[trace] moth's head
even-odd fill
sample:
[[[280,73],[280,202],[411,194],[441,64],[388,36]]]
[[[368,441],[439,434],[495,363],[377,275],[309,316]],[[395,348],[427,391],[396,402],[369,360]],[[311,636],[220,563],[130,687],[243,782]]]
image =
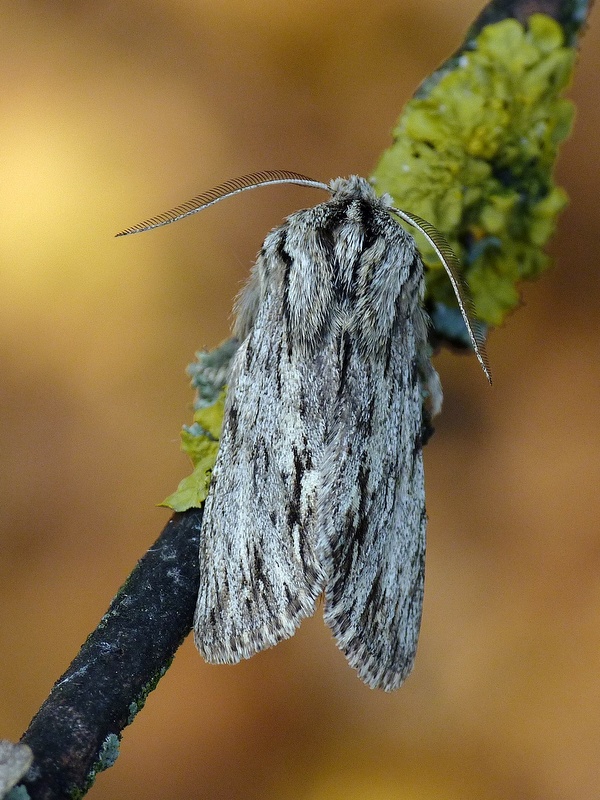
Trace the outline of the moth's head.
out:
[[[355,175],[351,175],[347,178],[337,178],[330,181],[329,188],[330,192],[335,198],[362,199],[367,201],[380,203],[383,198],[377,196],[371,184],[365,178]],[[391,206],[391,199],[388,194],[384,196],[389,198]]]

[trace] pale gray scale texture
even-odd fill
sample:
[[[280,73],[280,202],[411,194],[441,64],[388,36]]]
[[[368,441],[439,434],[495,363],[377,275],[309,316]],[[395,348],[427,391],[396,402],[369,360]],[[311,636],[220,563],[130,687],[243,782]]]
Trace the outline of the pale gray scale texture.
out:
[[[220,447],[205,508],[200,545],[200,586],[195,619],[196,646],[209,663],[235,663],[292,635],[302,618],[314,614],[316,601],[324,588],[325,574],[317,558],[315,515],[318,480],[309,480],[318,461],[317,450],[322,449],[323,425],[313,398],[320,388],[320,377],[307,368],[283,325],[284,282],[282,258],[270,251],[256,264],[255,273],[267,272],[270,276],[261,278],[265,290],[250,329],[234,357],[228,389]]]
[[[367,181],[353,177],[332,182],[332,200],[308,210],[297,212],[267,236],[249,282],[238,300],[235,334],[242,344],[235,356],[228,390],[222,439],[205,508],[200,550],[201,580],[195,620],[196,644],[208,661],[233,663],[290,636],[304,617],[313,614],[318,596],[325,593],[325,619],[349,662],[368,685],[394,690],[411,670],[416,650],[423,596],[426,515],[422,455],[424,394],[430,392],[432,409],[438,411],[442,397],[437,376],[426,356],[426,318],[422,309],[423,269],[413,240],[389,213],[389,198],[377,198]]]

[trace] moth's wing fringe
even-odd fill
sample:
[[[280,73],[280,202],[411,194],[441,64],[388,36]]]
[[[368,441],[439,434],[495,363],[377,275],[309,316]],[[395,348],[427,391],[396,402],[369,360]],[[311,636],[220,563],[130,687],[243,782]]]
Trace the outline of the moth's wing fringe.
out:
[[[373,689],[381,689],[387,692],[394,691],[400,687],[412,671],[416,655],[416,649],[410,658],[406,659],[401,670],[395,669],[382,669],[378,656],[371,653],[365,644],[351,647],[344,646],[340,641],[342,636],[339,626],[328,623],[339,648],[344,654],[349,665],[356,670],[358,677],[368,686]]]
[[[401,686],[412,671],[416,655],[416,646],[407,649],[404,657],[400,666],[396,665],[392,667],[388,666],[382,668],[381,657],[379,653],[373,653],[367,641],[357,642],[356,637],[349,641],[343,626],[338,619],[334,618],[335,610],[324,614],[325,621],[331,630],[337,645],[344,655],[349,665],[356,670],[358,677],[372,689],[382,689],[387,692],[392,692]],[[384,633],[389,636],[395,632],[389,630]]]
[[[287,613],[271,618],[268,624],[264,624],[251,632],[245,631],[236,638],[226,641],[216,641],[208,645],[194,630],[194,640],[197,648],[204,659],[211,664],[235,664],[256,654],[272,647],[285,639],[292,637],[304,619],[314,615],[317,601],[321,593],[320,589],[313,597],[308,593],[302,593],[302,597],[297,597],[300,606],[296,613]]]

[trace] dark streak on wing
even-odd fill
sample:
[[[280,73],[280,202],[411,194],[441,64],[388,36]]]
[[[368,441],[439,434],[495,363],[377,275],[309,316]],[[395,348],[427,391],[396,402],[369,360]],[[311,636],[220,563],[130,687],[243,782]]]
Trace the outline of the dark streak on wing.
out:
[[[282,475],[284,482],[289,481],[291,485],[290,488],[289,499],[286,516],[287,526],[291,532],[300,522],[300,505],[301,483],[298,478],[297,461],[298,456],[296,450],[294,453],[294,461],[296,465],[296,475]]]
[[[366,601],[364,608],[361,614],[361,625],[365,628],[369,627],[373,622],[380,604],[382,590],[381,589],[381,569],[379,569],[375,577],[368,595]]]
[[[275,347],[275,359],[276,363],[275,376],[275,381],[277,398],[281,398],[282,394],[282,368],[283,358],[282,360],[283,343],[281,339],[279,339]]]
[[[264,601],[269,606],[274,607],[274,591],[273,586],[264,567],[263,559],[260,553],[259,543],[255,543],[253,549],[254,562],[252,572],[252,588],[256,602]]]
[[[388,378],[390,367],[392,354],[393,352],[393,340],[391,336],[387,340],[385,345],[384,358],[384,377]]]
[[[423,445],[422,436],[420,430],[416,435],[414,441],[412,451],[412,470],[414,473],[414,468],[415,462],[422,452]]]
[[[423,412],[421,430],[421,435],[422,445],[425,446],[434,434],[435,430],[434,426],[432,424],[431,415],[426,406],[423,407]]]
[[[252,342],[248,341],[244,357],[244,367],[247,372],[249,372],[251,368],[252,363],[254,354],[252,346]]]
[[[337,230],[347,217],[347,209],[348,205],[347,203],[330,213],[327,219],[327,224],[318,228],[316,232],[323,254],[326,263],[330,265],[331,273],[330,279],[332,283],[332,288],[338,299],[340,298],[343,290],[340,281],[339,265],[335,252],[335,242],[337,238]]]
[[[362,199],[361,204],[361,214],[364,232],[363,245],[363,252],[368,249],[371,248],[380,237],[380,227],[377,221],[376,215],[373,212],[373,208],[372,204]]]
[[[231,434],[231,436],[234,441],[237,439],[238,429],[238,411],[236,407],[232,401],[229,406],[228,413],[229,426]]]
[[[282,283],[282,313],[287,332],[287,351],[288,359],[292,357],[293,332],[291,329],[289,290],[290,276],[294,261],[290,253],[286,250],[287,236],[285,229],[282,229],[280,239],[277,245],[277,253],[284,265],[284,269]]]
[[[411,386],[415,386],[419,379],[419,361],[416,355],[411,359],[410,372],[410,378]]]
[[[305,433],[303,437],[304,455],[304,471],[309,471],[313,469],[313,463],[311,451],[310,452],[308,441]]]
[[[414,280],[415,276],[422,272],[423,268],[422,267],[420,256],[416,252],[411,262],[409,269],[409,280]]]

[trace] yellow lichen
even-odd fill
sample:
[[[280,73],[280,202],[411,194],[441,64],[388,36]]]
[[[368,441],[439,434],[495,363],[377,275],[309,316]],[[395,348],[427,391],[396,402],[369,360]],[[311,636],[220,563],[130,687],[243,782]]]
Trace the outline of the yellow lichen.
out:
[[[568,201],[565,193],[553,185],[552,170],[559,143],[568,135],[573,117],[573,105],[559,96],[569,81],[575,57],[574,49],[563,46],[563,30],[553,18],[538,14],[530,16],[527,30],[513,18],[485,27],[474,42],[474,49],[465,50],[438,81],[433,80],[405,108],[394,132],[395,143],[382,157],[372,177],[378,191],[391,193],[397,206],[425,218],[444,234],[465,266],[465,276],[472,293],[478,318],[496,326],[518,302],[517,281],[535,276],[549,265],[549,258],[540,250],[553,232],[556,216]],[[428,296],[436,302],[454,303],[448,282],[441,277],[439,260],[424,240],[418,240],[428,270]]]
[[[193,472],[179,483],[178,489],[160,504],[179,512],[201,506],[207,496],[210,480],[217,455],[224,411],[225,393],[224,390],[213,404],[198,409],[194,415],[194,426],[184,428],[181,433],[182,450],[190,457],[194,466]]]

